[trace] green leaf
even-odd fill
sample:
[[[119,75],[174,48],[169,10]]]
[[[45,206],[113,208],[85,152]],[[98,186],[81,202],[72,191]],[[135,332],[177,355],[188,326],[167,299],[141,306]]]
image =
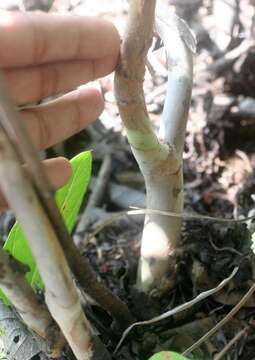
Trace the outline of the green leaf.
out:
[[[184,357],[181,355],[175,352],[162,351],[152,356],[149,360],[189,360],[188,358]]]
[[[73,175],[70,181],[63,187],[57,191],[55,196],[57,204],[63,217],[68,230],[71,233],[76,221],[83,199],[85,193],[90,179],[92,167],[92,156],[90,150],[79,154],[71,160],[72,167],[73,171]]]
[[[90,151],[86,151],[81,153],[72,159],[71,162],[73,173],[71,178],[67,184],[56,192],[55,197],[56,201],[68,230],[71,233],[76,221],[80,207],[90,179],[92,166],[92,156]],[[33,256],[25,236],[20,226],[17,222],[11,230],[3,248],[21,262],[29,266],[30,270],[26,275],[28,282],[35,288],[42,288],[43,284],[41,279]],[[7,303],[6,298],[1,291],[0,294],[0,299]]]

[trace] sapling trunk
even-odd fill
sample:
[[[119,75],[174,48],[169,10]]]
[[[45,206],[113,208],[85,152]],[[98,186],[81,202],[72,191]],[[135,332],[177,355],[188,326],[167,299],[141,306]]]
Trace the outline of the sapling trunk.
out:
[[[143,83],[146,55],[152,40],[156,1],[150,0],[132,0],[130,4],[130,14],[126,33],[122,44],[120,64],[116,72],[115,83],[115,92],[120,114],[125,126],[129,142],[145,180],[147,199],[147,208],[181,213],[183,208],[183,190],[182,157],[186,125],[191,94],[193,72],[192,67],[192,55],[190,49],[194,48],[194,40],[186,24],[166,8],[156,10],[156,30],[163,41],[167,51],[168,77],[167,92],[159,136],[155,134],[152,128],[145,104],[143,89]],[[142,291],[149,292],[155,288],[163,293],[173,286],[176,273],[176,262],[175,255],[180,239],[181,220],[175,217],[168,217],[157,214],[146,215],[141,244],[141,256],[139,265],[137,285]]]

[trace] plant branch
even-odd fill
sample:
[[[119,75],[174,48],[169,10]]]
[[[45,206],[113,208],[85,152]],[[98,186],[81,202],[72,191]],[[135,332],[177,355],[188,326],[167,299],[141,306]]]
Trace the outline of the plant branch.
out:
[[[228,353],[229,353],[230,348],[235,344],[242,338],[247,335],[248,331],[249,333],[250,328],[251,327],[247,326],[246,327],[239,331],[226,345],[216,356],[215,354],[214,360],[220,360]]]
[[[0,185],[6,197],[26,235],[33,253],[35,257],[39,271],[45,285],[45,299],[51,314],[60,327],[69,344],[78,360],[86,360],[91,358],[92,352],[90,327],[81,307],[77,291],[74,285],[73,279],[62,249],[58,242],[58,239],[45,211],[40,202],[18,159],[14,150],[3,128],[0,128]]]
[[[132,317],[125,303],[124,303],[101,283],[97,279],[96,275],[90,266],[89,262],[80,254],[66,228],[52,195],[53,191],[39,161],[37,154],[24,126],[24,124],[18,112],[13,105],[10,97],[2,74],[0,74],[1,124],[16,150],[16,156],[23,162],[27,163],[27,169],[29,173],[31,181],[44,209],[47,214],[50,221],[55,230],[57,236],[64,251],[69,265],[79,284],[89,296],[91,296],[94,300],[114,317],[120,328],[124,328],[131,323]]]
[[[128,140],[145,180],[147,199],[147,208],[181,214],[183,209],[182,149],[190,100],[192,81],[192,57],[186,43],[192,43],[189,31],[176,16],[172,16],[167,7],[163,16],[160,12],[156,22],[156,27],[166,46],[169,70],[168,77],[167,94],[160,134],[161,139],[154,133],[144,101],[143,84],[146,57],[152,38],[156,1],[130,0],[130,14],[125,35],[122,46],[120,63],[117,69],[115,79],[115,94],[121,117],[126,128]],[[140,289],[146,292],[156,289],[162,294],[170,289],[174,284],[177,267],[175,256],[175,251],[178,246],[180,237],[181,220],[173,218],[169,219],[158,214],[146,214],[141,245],[141,255],[139,267],[137,284]]]
[[[192,56],[195,51],[196,44],[193,35],[185,22],[166,8],[162,7],[157,9],[157,15],[155,25],[157,32],[164,44],[166,51],[168,71],[168,76],[166,97],[164,107],[159,133],[164,142],[171,144],[175,149],[178,158],[182,159],[186,126],[191,97],[193,77],[193,63]]]
[[[112,159],[110,154],[106,154],[104,158],[96,181],[93,187],[93,191],[89,198],[86,208],[81,217],[77,226],[73,239],[76,245],[78,245],[82,242],[84,243],[84,234],[88,227],[90,222],[90,213],[94,208],[99,206],[104,195],[107,183],[110,176]]]

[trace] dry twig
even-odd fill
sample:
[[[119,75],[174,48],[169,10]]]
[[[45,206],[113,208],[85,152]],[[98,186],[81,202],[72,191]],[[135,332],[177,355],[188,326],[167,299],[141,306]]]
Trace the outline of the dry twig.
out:
[[[160,315],[149,320],[134,323],[125,330],[116,348],[114,353],[116,353],[131,330],[135,327],[143,325],[148,325],[156,323],[160,321],[176,314],[189,308],[199,302],[219,291],[234,277],[238,270],[237,266],[232,272],[230,276],[224,279],[219,285],[212,289],[205,291],[201,293],[195,298],[164,313]]]
[[[180,218],[188,220],[194,219],[204,221],[217,222],[227,224],[227,223],[232,224],[237,224],[244,223],[250,220],[255,220],[255,215],[250,216],[240,219],[230,219],[210,216],[198,214],[194,213],[194,214],[185,212],[181,213],[177,213],[169,211],[162,211],[154,209],[144,209],[136,208],[133,210],[126,210],[118,212],[112,213],[108,218],[103,220],[98,223],[95,229],[91,232],[87,238],[87,242],[93,238],[105,228],[121,218],[125,216],[137,216],[147,214],[156,214],[167,217]]]
[[[222,351],[215,356],[213,360],[219,360],[223,358],[228,352],[231,347],[244,336],[245,336],[250,328],[251,327],[247,326],[246,327],[238,332],[226,345],[222,350]]]
[[[86,209],[83,213],[78,224],[76,229],[76,233],[74,237],[74,241],[78,246],[81,240],[81,235],[79,234],[83,234],[87,227],[89,223],[89,212],[94,208],[98,206],[103,196],[105,191],[106,185],[110,176],[111,166],[111,156],[112,155],[108,154],[104,157],[103,163],[102,163],[96,182],[94,187],[93,185],[93,191],[89,199]]]
[[[189,348],[183,352],[183,355],[187,355],[191,353],[205,341],[214,334],[238,312],[245,304],[250,297],[251,297],[255,290],[255,282],[250,288],[248,291],[238,303],[227,315],[227,316],[222,319],[218,324],[208,332],[200,339],[196,342]]]

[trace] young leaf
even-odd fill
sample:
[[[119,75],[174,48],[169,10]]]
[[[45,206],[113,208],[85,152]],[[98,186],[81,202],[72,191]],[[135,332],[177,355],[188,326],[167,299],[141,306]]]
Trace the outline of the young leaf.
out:
[[[157,353],[150,358],[149,360],[190,360],[175,352],[162,351],[162,352]]]
[[[91,151],[81,153],[72,159],[71,162],[73,173],[71,178],[67,184],[56,192],[55,198],[68,230],[71,233],[76,221],[79,210],[91,176],[92,160]],[[26,275],[27,280],[33,287],[42,288],[43,284],[36,266],[35,260],[32,254],[24,233],[18,223],[16,223],[11,230],[3,248],[21,262],[29,266],[30,270]],[[0,299],[6,302],[6,299],[0,291]]]

